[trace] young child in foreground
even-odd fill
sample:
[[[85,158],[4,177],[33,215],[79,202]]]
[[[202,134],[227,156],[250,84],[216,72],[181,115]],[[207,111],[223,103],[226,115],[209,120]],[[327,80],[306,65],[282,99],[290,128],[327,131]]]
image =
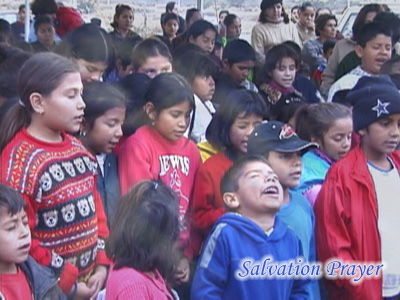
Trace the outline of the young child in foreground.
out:
[[[58,287],[57,282],[57,278],[51,270],[38,264],[35,260],[28,255],[31,244],[31,235],[27,215],[25,211],[25,204],[23,200],[16,192],[6,185],[0,184],[0,289],[0,299],[60,299],[58,300],[67,299]]]
[[[330,168],[314,206],[316,217],[316,236],[318,255],[321,262],[334,258],[344,263],[369,262],[376,264],[384,264],[383,276],[369,276],[356,286],[349,280],[326,280],[326,286],[330,294],[330,299],[370,300],[377,299],[400,299],[400,237],[396,228],[400,228],[400,219],[398,215],[400,204],[398,196],[400,192],[400,156],[396,148],[400,140],[400,93],[387,76],[376,77],[362,77],[348,94],[345,100],[353,105],[353,117],[354,131],[360,135],[361,143]]]
[[[275,216],[282,205],[283,199],[283,192],[277,176],[262,156],[248,156],[237,161],[227,172],[221,180],[221,192],[228,212],[217,221],[211,234],[205,244],[192,285],[192,299],[295,299],[308,299],[307,286],[309,282],[290,278],[280,279],[250,276],[251,265],[245,266],[244,259],[249,258],[261,264],[267,254],[275,262],[294,260],[303,255],[301,244],[295,233]]]

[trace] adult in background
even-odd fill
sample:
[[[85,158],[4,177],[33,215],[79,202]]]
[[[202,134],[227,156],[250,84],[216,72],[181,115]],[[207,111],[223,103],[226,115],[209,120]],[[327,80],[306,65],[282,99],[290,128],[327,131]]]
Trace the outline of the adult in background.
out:
[[[282,5],[282,0],[263,0],[260,5],[261,12],[259,16],[258,23],[253,27],[251,37],[251,43],[256,53],[256,58],[257,66],[260,67],[264,64],[267,51],[275,45],[282,43],[290,39],[300,45],[301,43],[298,32],[294,24],[289,22],[288,14],[287,16]]]
[[[181,17],[179,15],[178,7],[176,3],[177,2],[168,2],[166,5],[166,9],[165,13],[162,14],[160,19],[161,27],[163,24],[163,20],[164,16],[170,13],[174,13],[174,14],[178,15],[179,21],[179,28],[177,34],[178,35],[183,34],[186,30],[186,24],[185,20]]]
[[[114,30],[110,34],[114,44],[115,45],[122,42],[126,38],[138,37],[137,33],[131,30],[132,25],[134,20],[134,13],[133,8],[127,5],[123,4],[118,4],[115,8],[115,13],[113,18],[113,22],[110,24]]]

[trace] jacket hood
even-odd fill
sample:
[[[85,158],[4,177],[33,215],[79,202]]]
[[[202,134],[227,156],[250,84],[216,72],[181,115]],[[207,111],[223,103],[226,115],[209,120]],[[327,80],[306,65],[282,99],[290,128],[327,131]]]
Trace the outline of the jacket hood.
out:
[[[233,227],[238,231],[242,233],[252,239],[256,243],[264,244],[267,238],[269,242],[273,242],[278,241],[283,238],[286,233],[288,229],[286,225],[281,221],[280,221],[279,217],[275,217],[274,229],[271,234],[267,236],[264,230],[251,220],[237,213],[226,213],[216,222],[215,226],[218,226],[218,224],[226,224]]]

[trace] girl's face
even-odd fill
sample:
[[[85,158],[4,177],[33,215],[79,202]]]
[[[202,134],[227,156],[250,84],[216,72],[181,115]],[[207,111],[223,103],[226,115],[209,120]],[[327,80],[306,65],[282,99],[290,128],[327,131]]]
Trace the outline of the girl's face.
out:
[[[157,113],[154,120],[153,125],[158,132],[166,139],[170,141],[177,141],[182,138],[189,125],[190,120],[191,106],[189,101],[184,101],[181,103],[173,106],[162,110]]]
[[[45,129],[49,132],[54,132],[58,133],[61,131],[66,131],[70,133],[78,132],[81,124],[83,120],[85,104],[82,99],[82,90],[83,88],[81,78],[79,73],[67,73],[64,77],[61,83],[51,94],[46,97],[42,96],[42,108],[38,111],[43,127],[45,128],[42,133],[46,134]]]
[[[126,109],[123,107],[115,107],[108,110],[101,116],[96,119],[92,128],[88,128],[88,126],[84,129],[87,133],[84,139],[85,145],[91,152],[95,154],[106,153],[111,153],[119,141],[119,140],[123,134],[122,131],[122,125],[124,121]]]
[[[54,44],[55,33],[55,29],[54,28],[51,24],[47,23],[42,23],[39,27],[36,33],[38,39],[40,43],[49,48]]]
[[[216,35],[215,31],[214,31],[210,29],[206,31],[205,32],[205,33],[200,35],[195,39],[192,37],[189,38],[189,42],[190,42],[197,45],[209,53],[211,53],[214,47]]]
[[[151,78],[153,78],[162,73],[168,73],[172,72],[172,66],[170,61],[167,57],[160,55],[156,56],[148,57],[142,65],[138,68],[136,72],[138,73],[142,73],[146,75]]]
[[[231,126],[229,136],[230,141],[234,148],[238,151],[242,153],[247,153],[247,146],[248,138],[251,133],[254,129],[257,126],[262,123],[262,118],[259,116],[254,114],[246,115],[246,112],[242,112],[242,113],[238,115],[234,122]]]
[[[334,39],[336,36],[337,31],[336,27],[337,25],[335,20],[328,20],[325,25],[322,31],[320,31],[320,37],[324,39]]]
[[[83,59],[76,59],[76,61],[79,67],[79,71],[82,78],[82,82],[85,83],[93,81],[99,81],[107,67],[107,63],[102,61],[90,62]]]
[[[241,21],[239,18],[235,18],[233,22],[226,28],[226,35],[227,39],[237,39],[240,37],[241,31]]]
[[[279,3],[274,5],[273,6],[266,9],[265,12],[265,16],[269,19],[273,21],[278,21],[282,16],[282,9],[283,11],[282,5],[283,4]]]
[[[301,24],[302,25],[308,28],[313,28],[314,26],[315,12],[313,8],[311,7],[306,7],[306,9],[302,12],[299,13],[299,20]]]
[[[163,26],[164,31],[167,37],[171,39],[171,38],[175,38],[178,30],[179,29],[179,25],[178,21],[174,19],[169,19]]]
[[[207,76],[196,76],[193,81],[192,84],[192,88],[194,93],[203,101],[210,100],[212,97],[215,91],[215,83],[211,75]]]
[[[332,159],[337,162],[341,158],[350,150],[351,142],[351,138],[353,130],[353,123],[351,118],[347,117],[336,120],[329,129],[324,135],[322,140],[320,139],[314,139],[319,145],[321,150]]]
[[[284,57],[281,62],[278,63],[275,68],[270,75],[273,81],[279,85],[284,88],[290,88],[292,85],[295,78],[296,72],[296,64],[294,59],[290,57]]]
[[[134,17],[133,11],[129,10],[124,10],[120,16],[115,20],[118,25],[118,29],[122,31],[126,31],[130,29],[131,28],[133,23]]]

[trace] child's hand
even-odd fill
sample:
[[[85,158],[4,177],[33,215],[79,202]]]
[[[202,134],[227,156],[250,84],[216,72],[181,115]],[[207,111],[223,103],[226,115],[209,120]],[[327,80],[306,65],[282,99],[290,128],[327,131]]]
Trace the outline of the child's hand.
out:
[[[108,273],[107,267],[100,265],[96,267],[95,271],[92,276],[88,279],[87,285],[89,288],[94,289],[94,292],[92,296],[91,294],[91,300],[96,298],[99,292],[103,287],[107,277],[107,273]]]
[[[177,284],[181,284],[189,281],[190,270],[189,263],[189,259],[184,256],[182,256],[177,266],[176,274],[175,275],[175,279]]]
[[[75,296],[74,295],[74,300],[79,300],[88,299],[93,296],[95,292],[95,288],[93,287],[88,287],[85,282],[80,282],[77,284],[77,288]]]

